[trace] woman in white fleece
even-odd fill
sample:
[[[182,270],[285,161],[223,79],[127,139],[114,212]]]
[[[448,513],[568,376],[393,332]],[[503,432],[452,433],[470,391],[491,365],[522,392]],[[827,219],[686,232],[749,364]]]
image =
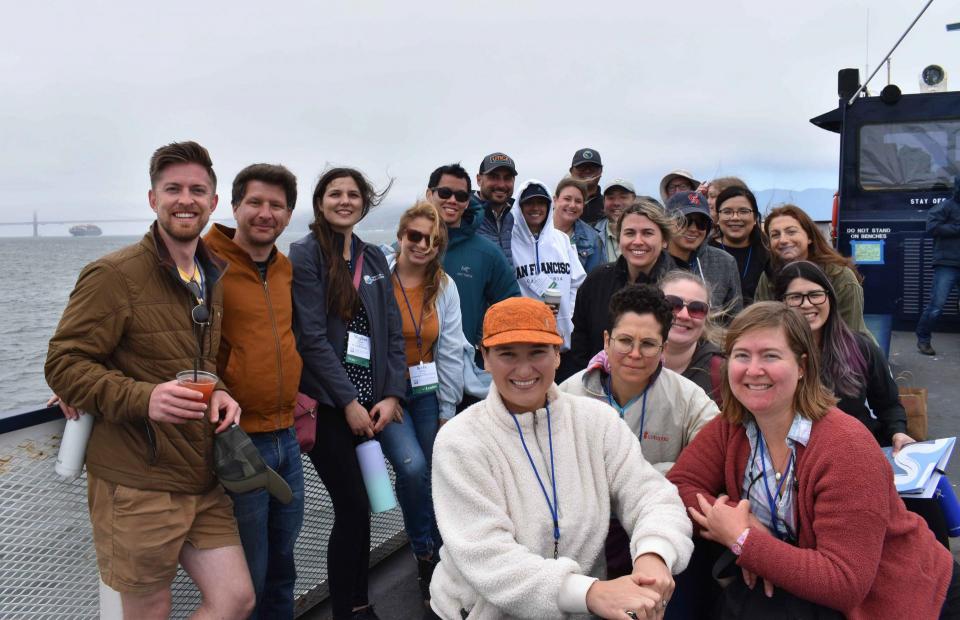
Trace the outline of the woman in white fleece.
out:
[[[578,288],[586,276],[576,247],[572,245],[569,237],[555,228],[553,222],[551,194],[544,184],[532,178],[521,185],[517,199],[512,208],[514,221],[511,240],[511,252],[517,280],[523,296],[549,303],[555,298],[553,308],[562,341],[562,351],[569,349],[573,328],[572,317]]]
[[[661,618],[674,587],[672,575],[684,569],[692,550],[691,527],[675,489],[642,457],[636,437],[611,407],[597,400],[561,393],[553,383],[561,341],[553,314],[545,304],[528,298],[510,298],[491,307],[484,318],[482,353],[494,383],[487,398],[456,416],[439,432],[434,449],[433,490],[436,516],[444,544],[431,586],[431,608],[443,620],[488,620],[506,618],[566,618],[589,614],[612,619]],[[633,574],[605,582],[604,542],[611,509],[629,533]]]

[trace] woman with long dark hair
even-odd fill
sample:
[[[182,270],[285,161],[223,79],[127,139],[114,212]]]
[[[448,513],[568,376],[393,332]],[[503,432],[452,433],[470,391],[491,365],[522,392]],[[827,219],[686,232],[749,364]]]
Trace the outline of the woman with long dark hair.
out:
[[[799,260],[782,268],[775,283],[775,291],[778,298],[799,312],[809,323],[821,355],[821,381],[832,390],[838,399],[837,408],[861,421],[872,433],[881,446],[892,446],[895,452],[915,440],[906,434],[906,413],[899,399],[899,391],[885,356],[873,340],[849,329],[835,311],[837,298],[829,279],[815,264]],[[923,517],[942,544],[949,548],[949,537],[944,519],[937,503],[924,499],[904,499],[908,508]]]
[[[769,254],[761,227],[761,218],[755,196],[747,187],[735,185],[723,189],[715,198],[718,234],[712,244],[732,255],[736,259],[744,307],[753,302],[760,278],[769,267]]]
[[[332,500],[335,516],[326,554],[333,616],[337,620],[351,618],[376,619],[367,594],[370,528],[369,504],[355,451],[356,442],[364,437],[372,438],[391,422],[406,392],[406,364],[400,314],[392,290],[390,273],[383,253],[375,246],[366,244],[354,234],[354,227],[382,197],[358,170],[349,168],[332,168],[320,176],[313,194],[314,220],[309,234],[291,245],[290,258],[293,265],[294,330],[303,364],[300,391],[317,400],[317,443],[309,455]]]
[[[431,496],[431,470],[433,446],[439,427],[454,416],[463,394],[464,380],[463,335],[459,295],[455,283],[443,270],[441,259],[448,242],[447,230],[437,210],[430,202],[421,201],[401,214],[397,232],[397,252],[387,245],[383,247],[394,284],[394,296],[400,309],[408,370],[404,424],[389,424],[380,435],[384,453],[395,471],[397,495],[403,513],[405,528],[418,564],[418,577],[423,600],[429,600],[429,586],[441,543]]]

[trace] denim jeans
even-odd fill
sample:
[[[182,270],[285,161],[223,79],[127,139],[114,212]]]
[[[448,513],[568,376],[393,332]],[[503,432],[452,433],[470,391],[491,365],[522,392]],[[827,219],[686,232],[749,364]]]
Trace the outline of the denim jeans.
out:
[[[952,289],[960,284],[960,267],[942,266],[935,266],[934,271],[931,298],[929,303],[918,320],[916,331],[918,342],[931,342],[931,333],[936,322],[942,313],[948,297]]]
[[[431,469],[433,445],[439,426],[439,406],[435,392],[413,396],[408,382],[407,398],[403,423],[392,423],[386,426],[378,437],[385,455],[390,462],[396,474],[396,491],[404,519],[405,529],[415,554],[422,558],[429,558],[441,543],[433,507],[431,491]]]
[[[293,493],[293,500],[287,505],[282,504],[263,489],[241,494],[230,494],[234,504],[234,513],[256,595],[256,607],[250,618],[294,618],[294,587],[296,579],[294,548],[303,521],[304,501],[304,480],[299,447],[294,430],[290,428],[273,432],[250,434],[250,438],[259,451],[267,465],[276,471],[289,485]]]

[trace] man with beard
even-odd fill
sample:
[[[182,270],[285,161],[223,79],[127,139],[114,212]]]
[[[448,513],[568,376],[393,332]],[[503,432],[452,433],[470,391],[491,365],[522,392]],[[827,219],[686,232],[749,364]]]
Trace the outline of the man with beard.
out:
[[[480,236],[493,242],[503,253],[509,264],[513,264],[511,249],[511,239],[513,224],[513,216],[511,212],[515,179],[517,172],[514,161],[504,153],[497,152],[488,155],[482,160],[477,178],[479,190],[472,198],[483,210],[484,217],[477,232]]]
[[[580,219],[587,224],[593,225],[604,216],[604,196],[599,187],[599,183],[603,168],[599,152],[591,148],[581,148],[573,156],[569,173],[572,177],[587,184],[588,197],[585,203],[583,212]]]
[[[193,141],[162,146],[151,157],[149,202],[158,219],[139,243],[118,250],[84,267],[48,349],[45,371],[48,384],[65,402],[95,417],[86,453],[89,509],[100,575],[104,583],[120,593],[125,618],[167,618],[171,608],[170,585],[180,563],[198,586],[202,597],[197,617],[246,617],[254,607],[254,594],[229,499],[213,473],[213,438],[239,420],[241,409],[219,381],[205,405],[202,392],[179,384],[174,376],[187,369],[215,371],[223,312],[221,277],[226,265],[207,250],[199,236],[217,204],[216,179],[207,150]]]
[[[216,223],[204,238],[206,245],[230,265],[222,278],[225,313],[217,365],[218,373],[245,412],[241,424],[266,463],[288,483],[294,499],[286,505],[261,488],[244,493],[230,493],[243,547],[258,601],[251,618],[292,618],[294,614],[294,587],[296,579],[294,548],[303,521],[304,483],[299,444],[293,427],[295,406],[302,364],[292,329],[292,266],[287,257],[278,251],[275,242],[289,222],[297,199],[296,177],[286,168],[278,165],[255,164],[242,169],[234,179],[231,200],[237,226],[235,230]]]

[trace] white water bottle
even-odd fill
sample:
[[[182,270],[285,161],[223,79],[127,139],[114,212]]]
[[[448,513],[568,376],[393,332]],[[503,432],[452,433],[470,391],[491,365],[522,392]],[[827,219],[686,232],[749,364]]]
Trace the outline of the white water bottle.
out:
[[[55,467],[55,472],[67,481],[73,480],[80,476],[83,470],[86,449],[93,425],[93,416],[81,411],[77,420],[67,419],[66,421]]]

